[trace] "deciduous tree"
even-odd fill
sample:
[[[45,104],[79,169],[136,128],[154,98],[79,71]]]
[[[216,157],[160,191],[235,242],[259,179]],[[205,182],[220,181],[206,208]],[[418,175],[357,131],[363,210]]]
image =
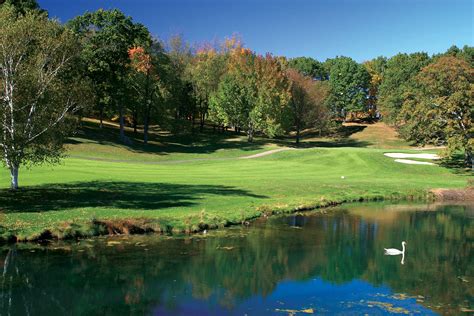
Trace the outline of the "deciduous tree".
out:
[[[383,79],[383,75],[386,65],[387,59],[381,56],[365,62],[363,64],[370,75],[370,79],[368,93],[368,98],[367,102],[369,111],[373,116],[377,108],[377,103],[379,92],[379,87]]]
[[[289,60],[288,67],[295,69],[303,75],[310,77],[316,80],[328,80],[328,74],[322,63],[310,57],[297,57]]]
[[[46,162],[57,162],[63,153],[63,140],[72,126],[71,115],[89,99],[84,81],[77,77],[75,66],[79,52],[79,46],[73,34],[54,21],[48,20],[46,15],[30,11],[18,17],[13,6],[3,5],[0,9],[0,143],[3,161],[11,172],[11,189],[18,189],[18,177],[20,166],[27,164],[38,164]]]
[[[430,62],[429,56],[425,53],[415,53],[411,54],[397,54],[388,60],[385,69],[383,79],[379,87],[378,107],[388,122],[393,123],[397,123],[398,117],[403,104],[405,93],[414,86],[414,77],[418,74],[420,70]]]
[[[101,123],[107,106],[113,106],[119,115],[120,125],[120,140],[125,140],[124,128],[125,102],[124,97],[126,89],[126,83],[127,71],[130,61],[127,50],[136,45],[143,45],[150,42],[150,35],[148,31],[143,25],[133,22],[132,18],[125,16],[120,10],[106,10],[100,9],[95,12],[89,12],[75,18],[68,23],[69,28],[79,36],[82,46],[81,56],[85,74],[93,81],[98,103],[99,115]]]
[[[282,132],[282,117],[284,109],[290,100],[289,83],[278,59],[270,55],[260,56],[247,49],[242,48],[232,51],[229,62],[229,70],[219,85],[217,91],[212,98],[213,106],[213,113],[219,114],[214,119],[230,124],[240,124],[240,127],[246,130],[249,142],[252,142],[256,131],[260,131],[271,137]]]
[[[18,14],[24,15],[27,11],[32,11],[30,10],[36,11],[39,13],[46,13],[45,11],[41,9],[37,1],[35,0],[0,0],[0,5],[4,4],[13,6],[14,10]]]
[[[226,67],[226,60],[225,55],[212,46],[205,46],[199,49],[198,49],[188,68],[190,80],[193,88],[194,96],[196,102],[200,125],[200,131],[203,130],[206,117],[208,114],[210,95],[216,91],[221,78],[225,71]]]
[[[345,114],[364,110],[366,106],[368,88],[370,77],[367,71],[364,67],[348,57],[337,57],[326,62],[329,72],[329,82],[331,90],[329,101],[334,115],[345,118]]]
[[[299,144],[300,138],[300,133],[302,129],[310,127],[322,127],[326,112],[325,106],[325,102],[328,95],[328,90],[321,89],[320,81],[315,82],[312,78],[304,76],[295,70],[292,69],[287,70],[287,75],[290,81],[290,86],[291,98],[289,102],[287,117],[291,121],[289,126],[296,131],[296,144]]]
[[[438,59],[433,63],[423,68],[421,72],[415,77],[416,87],[404,95],[405,99],[402,111],[402,135],[411,140],[421,144],[446,142],[447,146],[447,153],[451,154],[459,149],[464,151],[466,164],[474,168],[474,159],[473,155],[474,141],[474,70],[464,59],[447,56]]]

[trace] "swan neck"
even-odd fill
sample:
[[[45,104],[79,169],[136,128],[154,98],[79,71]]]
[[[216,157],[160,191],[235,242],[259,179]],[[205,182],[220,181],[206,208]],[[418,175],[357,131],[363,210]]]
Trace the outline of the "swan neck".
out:
[[[405,253],[405,245],[406,244],[402,243],[402,252]]]

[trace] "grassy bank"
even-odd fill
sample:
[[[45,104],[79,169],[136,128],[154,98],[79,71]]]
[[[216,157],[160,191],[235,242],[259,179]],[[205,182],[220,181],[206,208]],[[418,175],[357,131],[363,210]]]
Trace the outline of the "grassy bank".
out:
[[[375,148],[366,143],[361,146],[364,130],[355,134],[357,141],[351,138],[333,141],[309,139],[303,149],[285,151],[253,159],[237,159],[250,153],[247,146],[252,146],[251,153],[262,152],[283,145],[265,140],[249,145],[235,136],[223,135],[211,150],[199,151],[199,143],[190,144],[179,150],[180,143],[176,143],[173,154],[167,146],[169,153],[165,155],[151,151],[141,153],[138,144],[131,148],[105,141],[95,142],[78,138],[69,146],[73,155],[58,166],[45,166],[22,170],[21,179],[22,190],[18,192],[7,191],[9,181],[7,171],[2,169],[0,173],[0,202],[0,230],[3,239],[33,240],[43,236],[61,238],[123,232],[128,233],[148,231],[192,231],[237,223],[260,216],[264,213],[284,212],[330,205],[347,201],[382,199],[423,198],[430,188],[463,188],[473,175],[437,166],[406,165],[397,163],[382,154],[388,151],[401,151],[396,148]],[[105,154],[114,150],[127,152],[104,158]]]

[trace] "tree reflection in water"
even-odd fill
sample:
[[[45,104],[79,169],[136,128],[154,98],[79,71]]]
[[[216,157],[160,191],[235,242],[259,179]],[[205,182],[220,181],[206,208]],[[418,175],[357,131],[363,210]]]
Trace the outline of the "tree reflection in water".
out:
[[[472,308],[474,296],[472,250],[474,231],[472,220],[474,212],[472,206],[438,207],[437,212],[423,210],[428,207],[410,206],[406,208],[361,204],[354,207],[346,207],[323,214],[312,214],[276,217],[258,222],[249,228],[234,228],[199,236],[175,239],[156,236],[122,237],[111,239],[102,238],[74,243],[58,243],[47,247],[24,245],[5,247],[0,258],[3,269],[1,277],[0,314],[72,315],[149,314],[155,312],[181,313],[183,306],[195,312],[215,313],[266,306],[266,311],[274,311],[278,308],[272,295],[288,296],[291,289],[300,286],[301,292],[317,293],[325,287],[334,293],[331,297],[336,303],[342,300],[337,291],[356,287],[359,295],[366,298],[379,296],[377,287],[389,288],[392,292],[415,296],[412,300],[442,313],[459,313],[460,308]],[[399,258],[384,256],[383,246],[399,243],[402,239],[409,243],[404,265],[400,265]],[[349,310],[357,313],[368,306],[336,304],[330,305],[326,302],[328,312]],[[312,294],[306,297],[302,294],[294,301],[304,306],[325,304]],[[399,297],[391,302],[401,301]]]

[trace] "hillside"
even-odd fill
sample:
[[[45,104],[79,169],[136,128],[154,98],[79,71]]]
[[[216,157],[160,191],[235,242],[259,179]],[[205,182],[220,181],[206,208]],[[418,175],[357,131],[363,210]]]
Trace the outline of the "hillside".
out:
[[[381,199],[424,198],[430,188],[464,188],[471,175],[440,166],[404,165],[384,156],[384,152],[410,151],[408,144],[393,137],[388,127],[380,123],[366,126],[347,126],[354,132],[338,139],[306,138],[299,149],[273,152],[269,155],[255,156],[251,159],[238,159],[278,148],[290,148],[294,144],[288,139],[276,140],[258,139],[252,144],[247,143],[244,137],[230,133],[220,134],[207,133],[192,137],[186,135],[174,136],[156,131],[149,146],[144,145],[128,131],[133,143],[127,146],[115,142],[117,132],[114,124],[109,124],[100,132],[96,121],[86,120],[80,132],[68,143],[69,155],[59,166],[44,166],[21,170],[21,192],[8,192],[9,176],[5,168],[0,172],[2,222],[4,238],[35,239],[41,236],[63,238],[119,232],[164,231],[195,231],[242,222],[265,213],[284,212],[329,205],[346,201]]]

